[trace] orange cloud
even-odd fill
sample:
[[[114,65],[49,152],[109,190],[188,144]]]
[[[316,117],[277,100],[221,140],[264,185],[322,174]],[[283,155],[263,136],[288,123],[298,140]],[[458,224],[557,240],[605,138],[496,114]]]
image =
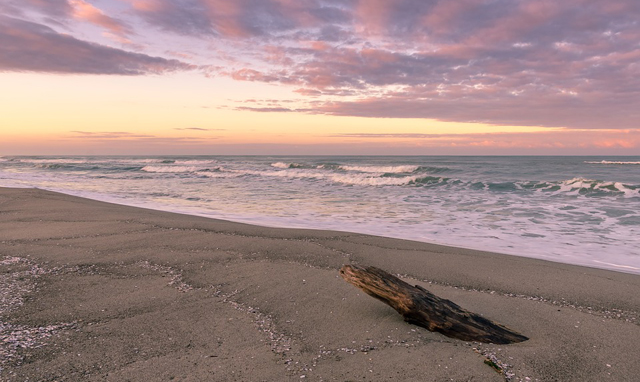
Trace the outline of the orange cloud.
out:
[[[635,148],[639,146],[638,140],[630,140],[614,139],[612,140],[596,141],[593,146],[604,148],[613,148],[617,147],[624,148]]]
[[[449,146],[494,149],[549,149],[553,150],[602,149],[631,149],[640,148],[640,130],[580,130],[563,129],[557,130],[530,132],[507,132],[458,134],[448,133],[443,134],[395,133],[354,133],[333,135],[334,138],[351,139],[357,139],[369,141],[385,141],[408,142],[424,147],[444,147]]]

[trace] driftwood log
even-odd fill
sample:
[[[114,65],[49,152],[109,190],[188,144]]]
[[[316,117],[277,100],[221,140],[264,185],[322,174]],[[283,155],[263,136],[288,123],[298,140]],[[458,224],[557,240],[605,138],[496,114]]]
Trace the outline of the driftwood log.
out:
[[[432,331],[439,332],[447,336],[467,341],[476,341],[485,343],[504,344],[516,343],[524,341],[528,338],[505,327],[474,313],[465,310],[451,301],[436,296],[418,285],[413,286],[378,268],[372,267],[364,268],[352,265],[344,265],[340,271],[341,276],[349,283],[361,289],[369,295],[378,299],[391,306],[403,316],[406,322],[420,326]]]

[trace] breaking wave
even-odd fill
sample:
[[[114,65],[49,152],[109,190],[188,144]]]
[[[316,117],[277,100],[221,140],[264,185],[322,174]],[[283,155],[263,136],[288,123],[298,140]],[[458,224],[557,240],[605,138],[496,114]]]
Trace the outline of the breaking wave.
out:
[[[172,163],[184,165],[207,165],[219,163],[218,162],[217,160],[176,160]]]
[[[591,164],[595,164],[614,165],[640,165],[640,161],[611,161],[603,160],[601,161],[585,161],[584,163]]]
[[[339,166],[340,169],[347,171],[354,171],[368,173],[411,173],[419,169],[421,166],[411,165],[389,166],[346,166],[342,165],[344,166]]]
[[[154,173],[190,173],[208,170],[211,171],[210,169],[205,169],[201,167],[189,166],[144,166],[141,170],[145,172]]]
[[[334,174],[329,177],[329,180],[335,183],[339,183],[348,185],[383,186],[398,186],[410,184],[416,180],[418,176],[394,177],[379,177],[362,175],[358,176],[350,175],[344,175]]]
[[[561,182],[558,186],[560,192],[564,192],[584,195],[593,194],[611,193],[624,195],[626,197],[640,197],[640,186],[628,185],[618,182],[593,180],[581,178],[574,178],[572,179]]]
[[[588,179],[578,177],[562,181],[539,181],[491,182],[479,180],[464,180],[421,173],[421,167],[415,166],[361,167],[368,169],[374,168],[380,170],[367,172],[358,169],[345,172],[337,170],[329,171],[325,168],[312,169],[301,167],[291,167],[292,164],[277,162],[270,165],[281,170],[271,170],[273,171],[228,169],[220,167],[212,168],[206,168],[194,166],[145,166],[140,170],[150,173],[164,173],[185,174],[192,173],[196,176],[215,178],[233,178],[245,176],[268,178],[274,178],[322,181],[339,184],[355,186],[405,186],[429,188],[434,187],[448,187],[454,190],[482,190],[500,193],[525,192],[539,192],[551,195],[606,196],[640,197],[640,185],[631,185],[620,182]]]
[[[22,163],[43,164],[83,164],[91,162],[86,159],[18,159],[18,161]]]
[[[275,162],[277,163],[272,163],[271,166],[272,167],[283,169],[291,169],[306,168],[310,168],[310,166],[306,166],[302,164],[297,163],[293,163]]]
[[[521,190],[548,193],[552,195],[559,195],[608,196],[640,197],[640,185],[630,185],[619,182],[594,180],[581,178],[572,178],[572,179],[561,181],[532,181],[510,182],[483,182],[479,181],[466,183],[456,180],[455,183],[464,185],[471,189],[482,190],[480,189],[499,192],[512,192]]]

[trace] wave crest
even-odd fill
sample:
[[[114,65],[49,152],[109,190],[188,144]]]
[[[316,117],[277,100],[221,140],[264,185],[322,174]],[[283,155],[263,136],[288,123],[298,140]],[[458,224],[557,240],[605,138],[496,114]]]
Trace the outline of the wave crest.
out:
[[[603,160],[601,161],[586,161],[583,163],[590,164],[595,164],[614,165],[640,165],[640,161],[611,161]]]
[[[175,160],[174,164],[187,165],[206,165],[215,164],[219,162],[216,160]]]
[[[339,167],[339,168],[345,171],[354,171],[366,173],[411,173],[419,169],[419,166],[415,165],[384,166],[347,166],[343,165]]]
[[[192,172],[203,171],[203,169],[201,168],[190,166],[144,166],[141,170],[145,172],[156,173],[188,173]]]
[[[570,192],[582,194],[595,193],[607,193],[611,192],[619,194],[624,194],[625,197],[636,197],[640,196],[640,187],[638,186],[626,185],[620,182],[604,181],[580,178],[575,178],[561,182],[559,191]]]
[[[363,175],[358,176],[350,175],[332,175],[328,178],[334,182],[349,185],[379,186],[396,186],[407,185],[415,182],[418,177],[417,176],[395,177],[379,177]]]
[[[271,167],[279,168],[284,169],[292,169],[307,168],[309,167],[302,164],[296,163],[294,163],[275,162],[271,164]]]

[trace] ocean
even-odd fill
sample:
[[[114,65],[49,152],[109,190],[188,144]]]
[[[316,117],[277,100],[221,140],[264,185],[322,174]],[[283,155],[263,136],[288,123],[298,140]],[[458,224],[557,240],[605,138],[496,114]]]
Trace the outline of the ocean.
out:
[[[338,230],[443,244],[640,274],[640,157],[582,157],[348,156],[66,156],[46,157],[0,156],[0,187],[32,187],[121,204],[268,226]]]

